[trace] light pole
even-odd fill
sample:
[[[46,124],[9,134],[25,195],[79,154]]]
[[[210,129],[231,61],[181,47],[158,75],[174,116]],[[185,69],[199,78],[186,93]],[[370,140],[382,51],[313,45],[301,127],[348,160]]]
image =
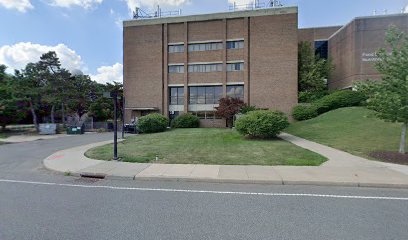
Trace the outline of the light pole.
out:
[[[117,161],[118,160],[117,149],[117,111],[117,105],[118,93],[117,91],[114,91],[110,92],[104,92],[103,95],[104,97],[112,99],[114,104],[114,122],[113,126],[114,130],[114,153],[113,160]]]

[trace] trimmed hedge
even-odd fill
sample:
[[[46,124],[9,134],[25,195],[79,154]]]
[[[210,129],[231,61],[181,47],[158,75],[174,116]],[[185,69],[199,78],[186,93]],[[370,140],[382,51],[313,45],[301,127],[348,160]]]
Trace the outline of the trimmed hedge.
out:
[[[168,119],[164,116],[160,114],[156,113],[154,113],[139,118],[138,122],[137,123],[137,128],[140,132],[145,133],[149,133],[164,132],[167,128],[169,123]]]
[[[311,105],[297,105],[299,106],[295,106],[293,109],[292,115],[295,120],[300,121],[307,120],[318,116],[319,115],[315,106]]]
[[[349,107],[362,105],[360,104],[367,99],[363,93],[356,91],[346,90],[342,90],[333,93],[324,97],[319,100],[314,102],[313,105],[317,107],[316,108],[317,112],[320,114],[336,109],[344,107]]]
[[[278,134],[284,129],[289,126],[288,118],[286,117],[284,113],[278,111],[262,110],[255,110],[257,111],[252,111],[246,114],[237,120],[235,126],[238,132],[246,136],[257,138],[270,138],[274,137]]]
[[[318,100],[309,105],[310,106],[302,105],[295,106],[292,112],[293,118],[299,121],[310,119],[315,117],[326,112],[336,109],[344,107],[348,107],[357,106],[361,105],[367,98],[362,92],[357,91],[345,90],[340,90],[342,91],[337,91]]]
[[[200,123],[200,121],[198,117],[188,113],[187,114],[183,114],[179,116],[177,116],[173,121],[172,119],[171,126],[173,128],[198,128]]]
[[[299,96],[298,99],[300,103],[311,103],[320,99],[330,94],[330,92],[326,90],[321,90],[323,91],[305,91],[299,92]]]

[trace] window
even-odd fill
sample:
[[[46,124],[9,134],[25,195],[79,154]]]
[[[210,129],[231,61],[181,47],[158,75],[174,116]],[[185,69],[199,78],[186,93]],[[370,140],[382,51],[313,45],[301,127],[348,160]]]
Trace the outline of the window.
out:
[[[227,96],[233,98],[238,98],[242,100],[244,99],[244,86],[242,85],[230,85],[232,86],[227,86]]]
[[[171,73],[184,73],[184,65],[172,65],[168,66],[168,72]]]
[[[204,51],[219,50],[223,48],[223,43],[219,42],[215,43],[205,43],[189,44],[188,46],[188,50],[189,52],[200,51]]]
[[[228,63],[227,66],[227,71],[243,71],[244,67],[244,63],[242,62],[240,63]]]
[[[217,117],[215,113],[215,111],[201,111],[197,112],[190,112],[191,114],[196,116],[201,119],[222,119],[218,117]]]
[[[188,67],[188,71],[191,72],[213,72],[222,71],[222,64],[196,64],[192,65],[189,65]]]
[[[244,42],[243,40],[240,40],[236,41],[228,41],[227,44],[227,49],[240,49],[244,48]]]
[[[328,59],[328,41],[315,41],[315,55],[319,56],[319,57],[324,59]]]
[[[169,105],[184,105],[184,87],[170,87],[169,90]]]
[[[169,45],[168,48],[168,52],[171,53],[183,53],[184,51],[184,44],[181,44],[177,45]]]
[[[222,97],[222,86],[207,86],[203,87],[199,86],[201,87],[189,87],[189,104],[218,104],[220,98],[221,99]]]

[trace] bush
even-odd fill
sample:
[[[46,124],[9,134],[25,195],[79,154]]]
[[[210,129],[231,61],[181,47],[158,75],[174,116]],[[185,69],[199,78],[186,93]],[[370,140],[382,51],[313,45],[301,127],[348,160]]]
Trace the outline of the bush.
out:
[[[299,96],[298,98],[300,103],[311,103],[320,99],[329,94],[329,91],[325,90],[321,90],[323,91],[305,91],[299,92]]]
[[[198,117],[191,114],[182,114],[184,115],[177,116],[171,123],[172,128],[198,128],[200,123],[200,121]]]
[[[319,100],[314,102],[313,104],[316,108],[316,109],[319,115],[320,114],[336,109],[344,107],[347,107],[358,106],[362,104],[362,102],[366,100],[366,96],[362,93],[357,91],[343,90],[342,91],[338,91],[324,97]]]
[[[140,132],[145,133],[151,133],[162,132],[166,130],[169,123],[168,119],[164,116],[160,114],[156,113],[154,113],[146,116],[140,117],[137,123],[137,128]]]
[[[245,114],[252,111],[259,110],[254,106],[245,106],[241,108],[240,112],[241,114]]]
[[[313,105],[298,105],[293,108],[292,115],[295,120],[300,121],[311,119],[318,116],[319,115],[315,106]]]
[[[270,138],[274,137],[278,134],[284,129],[289,126],[288,118],[282,112],[266,110],[256,110],[248,113],[243,116],[236,121],[236,128],[238,132],[246,136],[258,138]]]

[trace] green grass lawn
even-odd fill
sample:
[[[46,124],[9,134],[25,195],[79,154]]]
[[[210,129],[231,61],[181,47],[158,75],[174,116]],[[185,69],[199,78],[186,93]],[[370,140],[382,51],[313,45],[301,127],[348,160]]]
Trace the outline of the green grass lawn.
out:
[[[374,112],[363,107],[351,107],[338,109],[324,114],[310,120],[295,123],[285,130],[285,132],[310,140],[352,153],[353,154],[369,158],[368,153],[375,151],[398,151],[401,131],[401,124],[385,122],[372,116]]]
[[[314,166],[319,165],[328,159],[313,152],[303,149],[285,141],[279,139],[271,140],[252,140],[246,139],[239,135],[235,130],[229,129],[202,129],[176,129],[162,133],[152,134],[145,134],[128,137],[125,142],[118,144],[119,157],[128,162],[153,162],[157,154],[159,158],[159,163],[178,164],[210,164],[233,165],[307,165]],[[110,160],[112,157],[112,144],[88,150],[85,155],[91,158],[105,160]]]

